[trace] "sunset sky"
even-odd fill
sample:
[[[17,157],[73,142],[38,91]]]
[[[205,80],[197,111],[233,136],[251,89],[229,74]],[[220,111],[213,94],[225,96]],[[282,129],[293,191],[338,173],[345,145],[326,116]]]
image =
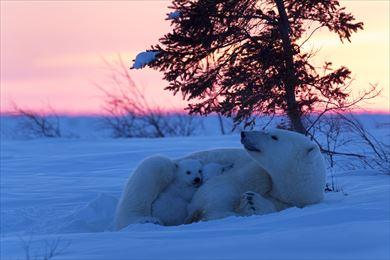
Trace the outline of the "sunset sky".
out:
[[[156,43],[161,36],[170,30],[170,25],[165,19],[170,1],[21,1],[1,1],[1,112],[10,111],[12,102],[30,109],[40,110],[49,104],[60,113],[81,114],[96,114],[102,111],[103,97],[101,92],[94,83],[104,85],[108,75],[101,58],[114,62],[119,53],[130,68],[131,61],[137,53]],[[337,65],[345,65],[351,69],[356,80],[353,85],[353,94],[356,95],[371,83],[376,83],[383,89],[382,96],[362,107],[368,111],[389,112],[389,1],[361,0],[345,0],[340,2],[361,21],[365,22],[365,29],[352,37],[352,43],[341,44],[336,36],[324,30],[312,38],[307,48],[313,47],[322,49],[314,62],[332,61]],[[185,104],[179,96],[173,97],[171,93],[163,90],[167,83],[163,81],[160,73],[147,69],[130,72],[138,84],[146,89],[151,102],[169,108],[181,108]]]

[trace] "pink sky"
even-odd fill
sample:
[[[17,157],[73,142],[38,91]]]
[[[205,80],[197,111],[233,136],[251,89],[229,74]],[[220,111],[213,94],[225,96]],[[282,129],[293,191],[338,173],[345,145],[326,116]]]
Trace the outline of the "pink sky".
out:
[[[1,112],[9,111],[13,102],[22,107],[39,110],[49,104],[58,112],[75,114],[98,113],[102,111],[103,99],[102,94],[93,83],[104,83],[106,79],[106,72],[101,58],[114,61],[119,53],[130,67],[132,60],[137,53],[157,42],[160,37],[169,30],[169,22],[164,21],[170,1],[5,1],[1,1]],[[335,65],[346,65],[351,69],[356,80],[352,89],[355,95],[371,83],[378,83],[383,90],[382,96],[362,107],[369,111],[389,111],[389,1],[345,1],[340,2],[354,13],[359,20],[365,22],[365,30],[353,36],[351,44],[341,44],[335,35],[322,30],[306,47],[321,48],[320,54],[316,57],[316,62],[327,60],[333,61]],[[162,89],[166,86],[160,73],[147,69],[130,72],[136,82],[145,88],[153,103],[170,108],[179,108],[185,105],[179,96],[173,97],[171,93]]]

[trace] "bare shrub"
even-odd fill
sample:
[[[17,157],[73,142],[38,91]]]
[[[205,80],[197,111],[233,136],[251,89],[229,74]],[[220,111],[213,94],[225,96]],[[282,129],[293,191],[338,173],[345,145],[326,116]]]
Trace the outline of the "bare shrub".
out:
[[[132,79],[127,68],[119,55],[117,63],[105,62],[109,72],[109,82],[104,86],[100,84],[96,84],[103,93],[105,100],[104,110],[107,114],[103,119],[104,126],[112,131],[113,137],[120,138],[143,137],[154,138],[172,136],[190,136],[194,134],[201,124],[200,118],[184,114],[167,112],[160,107],[155,105],[151,105],[149,99],[147,98],[145,90],[136,85]]]
[[[335,166],[337,162],[342,162],[344,169],[354,169],[361,168],[378,170],[385,173],[390,174],[390,145],[379,140],[365,128],[361,122],[354,116],[354,111],[363,103],[380,95],[381,91],[376,85],[371,84],[369,88],[364,91],[359,93],[357,97],[348,99],[341,102],[330,98],[319,104],[316,113],[306,114],[303,117],[303,122],[307,130],[305,134],[318,144],[328,163],[331,169]],[[277,128],[293,131],[288,120],[283,120],[276,125]],[[263,122],[263,129],[268,127],[276,114],[272,114],[267,124]],[[383,127],[387,127],[385,122]],[[349,83],[351,85],[352,79]]]
[[[350,138],[355,139],[358,146],[364,147],[368,151],[364,157],[360,157],[366,167],[373,169],[379,169],[385,173],[390,174],[390,145],[378,140],[375,136],[365,129],[363,125],[353,114],[349,114],[345,115],[341,114],[342,121],[343,121],[346,127],[354,135]]]
[[[14,104],[14,115],[20,118],[20,122],[17,126],[17,129],[24,132],[26,134],[30,135],[34,137],[49,137],[47,138],[62,137],[61,132],[60,121],[59,117],[52,107],[48,106],[47,112],[39,112],[22,108]]]
[[[39,248],[35,248],[33,251],[32,242],[33,244],[32,236],[30,236],[29,239],[24,239],[20,236],[21,245],[25,255],[25,260],[49,260],[60,255],[63,255],[68,247],[71,245],[70,241],[66,241],[59,237],[52,240],[44,240],[42,244],[39,245]]]
[[[336,163],[335,157],[347,157],[351,159],[343,161],[344,165],[350,168],[361,168],[376,169],[388,174],[390,173],[390,146],[379,140],[367,130],[359,120],[351,113],[345,113],[335,112],[335,113],[327,115],[315,120],[315,124],[312,125],[308,134],[319,146],[329,163],[330,167],[334,167]]]
[[[330,179],[327,183],[326,181],[325,190],[323,191],[328,192],[340,192],[345,196],[349,195],[344,191],[344,190],[339,184],[336,179],[335,175],[332,173],[331,172]]]

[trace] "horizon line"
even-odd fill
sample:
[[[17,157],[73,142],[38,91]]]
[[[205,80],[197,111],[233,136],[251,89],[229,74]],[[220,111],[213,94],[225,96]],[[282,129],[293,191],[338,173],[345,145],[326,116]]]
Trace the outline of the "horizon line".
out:
[[[114,117],[115,116],[108,113],[100,112],[66,112],[65,111],[61,112],[43,111],[39,111],[32,109],[25,109],[29,112],[35,113],[42,116],[48,116],[71,117],[101,117],[110,116]],[[342,112],[343,114],[348,113],[360,115],[390,115],[390,109],[386,111],[385,109],[369,109],[371,110],[363,109],[357,109],[350,112]],[[160,111],[166,115],[172,115],[176,114],[185,115],[191,115],[183,109],[181,110],[170,110]],[[0,111],[0,117],[4,117],[21,116],[21,114],[15,111]],[[197,116],[202,117],[213,116],[218,115],[214,112],[207,115],[194,114],[191,116]],[[312,112],[309,114],[317,114],[322,112],[320,111],[316,112]],[[276,116],[282,116],[285,114],[277,113]],[[260,114],[260,116],[271,116],[264,114]],[[333,112],[328,112],[331,113]]]

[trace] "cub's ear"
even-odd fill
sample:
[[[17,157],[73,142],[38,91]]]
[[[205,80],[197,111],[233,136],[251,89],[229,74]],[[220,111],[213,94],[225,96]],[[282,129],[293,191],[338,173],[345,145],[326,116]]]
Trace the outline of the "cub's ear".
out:
[[[222,172],[225,172],[233,168],[234,166],[233,162],[232,164],[224,165],[222,169]]]
[[[316,151],[319,149],[317,145],[313,144],[307,148],[306,149],[306,154],[309,155],[315,154],[315,150]]]

